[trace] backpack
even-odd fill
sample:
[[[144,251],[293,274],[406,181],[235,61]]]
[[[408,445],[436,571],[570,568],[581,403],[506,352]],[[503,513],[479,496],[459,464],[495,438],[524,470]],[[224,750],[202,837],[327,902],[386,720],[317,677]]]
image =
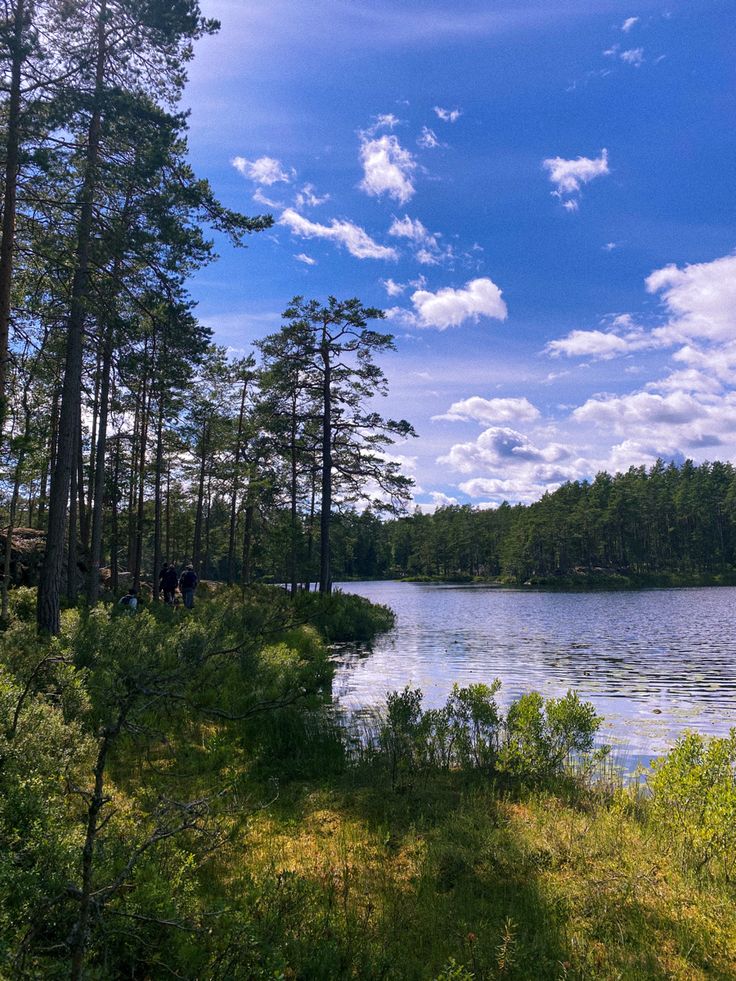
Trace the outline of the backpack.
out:
[[[130,606],[136,599],[136,597],[132,595],[128,594],[124,595],[120,601],[120,605],[125,606]]]

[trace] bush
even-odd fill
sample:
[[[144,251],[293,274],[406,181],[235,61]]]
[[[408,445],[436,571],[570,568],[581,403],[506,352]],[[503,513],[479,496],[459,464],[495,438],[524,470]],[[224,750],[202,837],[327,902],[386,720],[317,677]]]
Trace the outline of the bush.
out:
[[[395,616],[392,610],[388,607],[372,603],[364,597],[353,594],[346,594],[338,591],[328,595],[302,592],[295,597],[294,605],[297,615],[317,628],[322,636],[329,642],[352,641],[370,643],[378,634],[389,630],[394,626]]]
[[[680,738],[673,749],[663,758],[653,762],[648,784],[652,794],[652,816],[680,854],[682,862],[698,871],[707,869],[716,875],[721,874],[730,882],[736,868],[736,729],[732,729],[728,738],[708,738],[690,731]]]
[[[373,746],[376,756],[388,767],[393,785],[403,776],[434,768],[484,771],[488,773],[505,773],[522,781],[542,782],[561,775],[580,763],[594,761],[608,752],[606,746],[593,753],[595,736],[602,722],[591,703],[581,701],[577,693],[570,691],[562,698],[545,700],[535,692],[524,695],[510,706],[505,719],[495,699],[502,684],[497,678],[491,685],[475,684],[462,689],[456,684],[443,708],[423,711],[421,690],[407,687],[401,692],[390,692]]]
[[[544,700],[537,691],[523,695],[509,707],[506,720],[506,741],[500,755],[499,766],[503,770],[525,779],[548,779],[563,772],[567,764],[580,760],[592,751],[596,734],[603,721],[590,702],[581,702],[577,692],[570,691],[562,698]]]

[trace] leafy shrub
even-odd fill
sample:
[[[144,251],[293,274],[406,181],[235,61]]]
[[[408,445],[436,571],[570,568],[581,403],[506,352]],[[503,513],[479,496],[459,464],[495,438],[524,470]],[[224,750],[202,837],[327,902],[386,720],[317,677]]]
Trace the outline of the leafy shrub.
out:
[[[690,731],[680,738],[673,749],[663,758],[653,762],[648,784],[652,794],[652,813],[655,820],[678,850],[684,863],[698,870],[708,869],[715,874],[722,873],[728,881],[733,878],[736,867],[736,729],[732,729],[728,738],[708,738]]]
[[[605,755],[606,746],[593,753],[595,736],[602,722],[591,703],[581,701],[577,693],[570,691],[563,698],[545,700],[535,692],[524,695],[511,705],[505,718],[495,700],[501,684],[497,678],[491,685],[473,684],[464,689],[455,684],[444,708],[423,711],[421,689],[406,689],[387,695],[386,709],[379,724],[376,745],[378,757],[386,763],[394,786],[402,776],[433,768],[502,772],[519,779],[539,782],[561,775],[571,764]]]
[[[500,755],[500,768],[521,778],[544,779],[559,774],[574,757],[581,757],[592,751],[596,734],[603,721],[590,702],[582,702],[576,692],[569,691],[563,698],[546,700],[537,692],[531,692],[523,695],[509,707],[506,720],[506,741]]]
[[[380,633],[390,630],[394,626],[395,618],[393,611],[388,607],[373,603],[361,596],[337,591],[329,595],[301,592],[294,599],[294,607],[297,614],[307,622],[313,624],[327,641],[352,641],[369,643]]]

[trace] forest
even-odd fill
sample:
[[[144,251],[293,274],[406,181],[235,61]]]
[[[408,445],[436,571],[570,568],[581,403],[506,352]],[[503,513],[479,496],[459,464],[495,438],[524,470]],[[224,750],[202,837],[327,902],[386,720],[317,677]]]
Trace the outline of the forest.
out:
[[[676,464],[659,461],[649,469],[636,466],[621,474],[599,473],[594,480],[566,484],[529,505],[508,505],[486,510],[459,505],[440,508],[433,515],[418,513],[381,523],[368,514],[343,516],[336,522],[335,551],[340,568],[347,577],[434,577],[440,579],[484,579],[516,584],[533,583],[547,586],[653,584],[731,581],[736,570],[736,471],[731,463]]]
[[[284,314],[283,329],[258,343],[258,355],[233,358],[212,343],[210,332],[198,319],[186,283],[192,273],[215,257],[208,229],[235,244],[273,224],[270,215],[247,217],[221,207],[207,182],[196,177],[187,161],[186,117],[178,108],[194,40],[219,26],[201,16],[196,2],[17,2],[7,6],[2,39],[7,81],[2,245],[0,249],[0,420],[5,540],[20,526],[28,530],[22,549],[4,549],[4,616],[10,582],[38,584],[38,628],[57,633],[61,601],[97,603],[103,579],[116,592],[124,573],[126,586],[156,588],[162,561],[191,561],[199,575],[251,581],[257,537],[291,556],[283,577],[294,586],[300,537],[323,593],[330,590],[329,525],[334,505],[372,497],[390,510],[406,499],[409,482],[382,453],[395,440],[413,433],[407,421],[384,420],[370,403],[386,386],[375,356],[392,345],[392,337],[371,327],[383,315],[356,300],[317,302],[295,297]]]

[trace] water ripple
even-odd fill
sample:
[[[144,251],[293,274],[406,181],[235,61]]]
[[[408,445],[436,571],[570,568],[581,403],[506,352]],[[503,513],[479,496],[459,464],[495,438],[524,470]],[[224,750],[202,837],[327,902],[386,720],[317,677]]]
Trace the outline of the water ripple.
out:
[[[642,753],[662,753],[686,727],[719,736],[736,725],[736,588],[703,588],[614,593],[540,593],[492,588],[382,582],[344,584],[343,589],[391,606],[397,614],[397,628],[378,639],[369,658],[364,652],[341,650],[334,690],[340,705],[353,710],[381,705],[386,692],[409,685],[423,688],[427,707],[442,705],[453,683],[465,684],[501,678],[504,703],[533,688],[550,697],[575,688],[606,717],[604,737]]]

